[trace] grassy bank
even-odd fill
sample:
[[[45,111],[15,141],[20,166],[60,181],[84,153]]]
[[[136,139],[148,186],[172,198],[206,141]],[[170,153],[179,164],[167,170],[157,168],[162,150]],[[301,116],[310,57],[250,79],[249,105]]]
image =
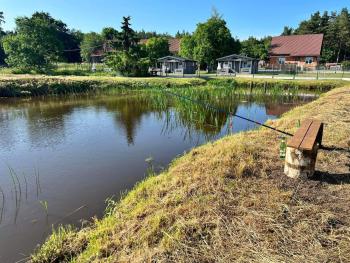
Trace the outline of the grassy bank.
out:
[[[139,89],[159,87],[182,87],[197,86],[205,84],[207,81],[196,78],[185,79],[179,78],[173,79],[151,78],[133,78],[111,77],[56,77],[42,76],[20,75],[4,75],[0,77],[0,97],[40,96],[47,95],[55,95],[77,93],[84,93],[89,92],[94,93],[103,92],[107,90],[124,88],[127,89]]]
[[[308,81],[296,80],[292,81],[284,80],[246,79],[244,78],[151,78],[133,78],[111,77],[77,77],[50,76],[32,75],[13,75],[9,74],[0,76],[0,97],[42,96],[45,95],[55,95],[75,93],[84,93],[88,92],[95,93],[121,88],[130,89],[138,89],[162,87],[186,87],[201,86],[205,85],[219,87],[230,87],[239,86],[243,87],[269,89],[291,89],[295,90],[300,89],[326,91],[345,84],[341,81]]]
[[[282,174],[283,163],[278,156],[279,143],[278,134],[266,129],[237,134],[197,148],[173,162],[168,170],[159,175],[150,177],[136,185],[134,189],[118,202],[110,201],[104,218],[100,220],[96,219],[87,227],[79,231],[69,227],[59,228],[32,257],[32,262],[142,262],[146,261],[179,262],[347,262],[350,251],[350,232],[349,205],[350,199],[349,152],[335,150],[330,152],[320,151],[317,164],[317,173],[313,180],[303,181],[289,179]],[[310,117],[320,119],[326,123],[324,134],[324,145],[345,148],[350,147],[350,88],[344,87],[334,89],[315,101],[286,113],[281,119],[269,122],[270,125],[292,132],[296,130],[296,122]]]

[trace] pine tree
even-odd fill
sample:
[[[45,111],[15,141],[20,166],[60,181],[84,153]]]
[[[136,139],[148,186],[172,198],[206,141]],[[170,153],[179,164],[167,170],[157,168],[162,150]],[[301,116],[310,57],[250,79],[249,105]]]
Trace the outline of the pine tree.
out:
[[[129,16],[125,17],[123,17],[122,27],[121,28],[122,30],[120,34],[120,40],[122,44],[122,47],[124,51],[128,51],[132,48],[136,46],[137,46],[137,39],[135,31],[131,28],[131,24],[130,23],[131,17]]]
[[[5,22],[3,13],[4,12],[0,11],[0,31],[2,31],[2,29],[1,25]]]

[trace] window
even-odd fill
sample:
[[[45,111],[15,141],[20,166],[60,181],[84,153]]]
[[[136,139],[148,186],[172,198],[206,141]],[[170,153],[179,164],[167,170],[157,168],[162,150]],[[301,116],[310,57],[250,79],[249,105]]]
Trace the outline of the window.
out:
[[[312,64],[313,62],[313,57],[306,57],[305,59],[305,63],[308,64]]]
[[[278,63],[281,64],[285,64],[286,59],[284,58],[286,57],[279,57],[278,59]]]

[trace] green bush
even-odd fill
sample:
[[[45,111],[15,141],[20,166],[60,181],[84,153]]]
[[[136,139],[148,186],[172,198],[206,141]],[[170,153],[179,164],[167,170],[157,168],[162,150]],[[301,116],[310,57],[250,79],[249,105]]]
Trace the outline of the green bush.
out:
[[[106,58],[106,65],[122,75],[125,76],[139,77],[148,75],[148,69],[150,65],[150,60],[146,58],[140,58],[135,54],[131,52],[127,51],[112,51]]]
[[[350,70],[350,62],[348,59],[347,61],[343,61],[342,64],[343,71],[344,70]]]

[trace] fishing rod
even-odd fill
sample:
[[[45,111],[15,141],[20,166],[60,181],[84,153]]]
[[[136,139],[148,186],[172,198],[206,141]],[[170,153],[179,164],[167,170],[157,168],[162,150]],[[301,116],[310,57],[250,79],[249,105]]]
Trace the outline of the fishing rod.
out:
[[[241,119],[251,122],[260,126],[262,126],[275,131],[283,134],[289,136],[293,136],[293,134],[289,133],[284,131],[270,126],[251,119],[239,115],[211,105],[211,104],[197,100],[175,93],[171,92],[167,90],[161,90],[164,92],[168,94],[179,98],[185,100],[195,103],[204,107],[204,108],[208,108],[220,113],[223,113],[230,116],[234,116]]]

